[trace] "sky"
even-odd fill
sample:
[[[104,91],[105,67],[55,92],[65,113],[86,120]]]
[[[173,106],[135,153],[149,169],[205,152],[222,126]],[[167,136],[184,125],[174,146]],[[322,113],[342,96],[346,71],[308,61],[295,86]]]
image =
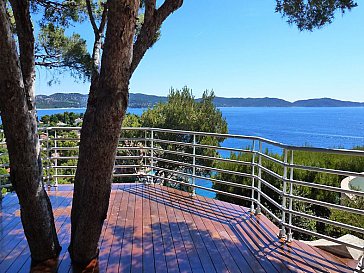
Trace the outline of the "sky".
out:
[[[161,29],[161,38],[147,53],[132,77],[130,84],[130,92],[166,96],[171,87],[179,89],[186,85],[193,90],[195,96],[199,98],[204,90],[214,90],[216,96],[227,97],[273,97],[293,101],[301,99],[329,97],[338,99],[364,102],[364,4],[359,2],[359,6],[350,12],[343,15],[338,13],[333,23],[313,32],[301,32],[293,25],[289,25],[281,15],[274,12],[276,1],[268,0],[249,1],[245,0],[185,0],[183,6],[166,20]],[[89,83],[77,82],[67,73],[59,76],[60,83],[48,86],[51,75],[45,69],[37,69],[37,77],[36,94],[50,94],[58,92],[68,92],[88,93]],[[82,34],[91,50],[93,41],[92,28],[87,22],[73,30]]]

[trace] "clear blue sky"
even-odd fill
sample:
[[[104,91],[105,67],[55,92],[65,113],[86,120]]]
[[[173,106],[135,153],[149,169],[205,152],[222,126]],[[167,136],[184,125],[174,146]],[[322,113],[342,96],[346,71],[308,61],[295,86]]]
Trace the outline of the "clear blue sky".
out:
[[[170,87],[180,88],[186,85],[193,89],[194,96],[199,97],[205,89],[214,89],[216,96],[233,97],[277,97],[292,101],[299,99],[326,97],[364,102],[364,5],[359,2],[359,6],[343,16],[339,13],[332,24],[313,32],[299,32],[295,26],[289,26],[280,15],[274,12],[275,1],[207,0],[185,0],[184,6],[166,20],[162,28],[162,37],[147,53],[133,76],[130,86],[130,92],[160,95],[166,95]],[[50,87],[45,83],[51,76],[44,70],[38,69],[37,94],[49,94],[57,92],[73,92],[88,93],[89,83],[77,83],[67,74],[59,76],[61,83]],[[81,31],[91,48],[92,42],[91,25],[85,24],[76,30]]]

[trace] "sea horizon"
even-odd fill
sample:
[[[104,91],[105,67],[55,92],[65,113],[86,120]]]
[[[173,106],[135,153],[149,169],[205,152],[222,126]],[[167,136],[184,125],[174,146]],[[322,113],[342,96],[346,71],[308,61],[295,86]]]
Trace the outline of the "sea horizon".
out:
[[[218,107],[221,111],[228,124],[228,132],[232,134],[256,136],[293,146],[305,146],[323,148],[338,148],[351,149],[357,146],[364,146],[364,138],[362,134],[364,130],[364,107]],[[39,120],[43,115],[70,112],[83,113],[87,108],[51,108],[47,109],[37,109]],[[134,114],[141,115],[146,108],[128,108],[126,112]]]

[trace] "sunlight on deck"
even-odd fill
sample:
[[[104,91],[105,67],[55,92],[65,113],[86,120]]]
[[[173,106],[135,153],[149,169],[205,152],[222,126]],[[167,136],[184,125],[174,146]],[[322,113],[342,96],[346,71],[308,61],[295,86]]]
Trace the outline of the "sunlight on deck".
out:
[[[339,258],[319,249],[294,241],[289,244],[284,244],[277,239],[278,228],[263,215],[252,217],[246,208],[216,200],[199,196],[191,198],[188,193],[161,186],[149,186],[141,184],[114,184],[110,200],[109,212],[100,239],[100,272],[233,272],[264,272],[268,273],[293,272],[352,272],[356,265],[355,261]],[[14,194],[8,194],[2,201],[0,209],[0,272],[28,272],[30,267],[30,258],[28,246],[23,233],[19,215],[18,200]],[[57,190],[52,189],[49,193],[53,206],[59,238],[63,248],[60,256],[58,272],[72,272],[70,259],[67,250],[70,238],[70,216],[73,186],[60,185]]]

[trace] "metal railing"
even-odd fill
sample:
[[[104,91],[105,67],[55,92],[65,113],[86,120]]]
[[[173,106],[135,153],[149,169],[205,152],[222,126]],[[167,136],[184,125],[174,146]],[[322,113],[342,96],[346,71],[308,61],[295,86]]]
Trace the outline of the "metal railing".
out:
[[[348,159],[354,162],[362,160],[364,167],[364,151],[358,150],[332,149],[292,146],[259,137],[154,128],[124,128],[118,145],[113,177],[115,182],[127,182],[161,183],[188,191],[193,195],[209,192],[212,197],[250,207],[253,214],[264,213],[280,227],[279,237],[290,242],[294,236],[300,238],[322,238],[360,250],[364,250],[363,246],[340,241],[337,237],[346,232],[352,233],[364,239],[364,228],[341,219],[330,217],[335,213],[344,212],[356,217],[364,217],[364,209],[353,206],[355,199],[364,198],[364,191],[341,188],[340,181],[348,176],[364,177],[363,170],[354,170],[349,168],[336,169],[318,164],[306,164],[307,158],[325,157],[329,162],[331,157],[335,160]],[[56,186],[60,183],[72,183],[76,172],[80,134],[80,127],[50,127],[39,130],[42,147],[42,154],[44,170],[44,179],[48,185]],[[9,174],[1,174],[0,179],[7,179]],[[0,187],[8,187],[10,183],[6,183]],[[3,140],[0,147],[5,145]],[[6,167],[6,162],[1,166]]]

